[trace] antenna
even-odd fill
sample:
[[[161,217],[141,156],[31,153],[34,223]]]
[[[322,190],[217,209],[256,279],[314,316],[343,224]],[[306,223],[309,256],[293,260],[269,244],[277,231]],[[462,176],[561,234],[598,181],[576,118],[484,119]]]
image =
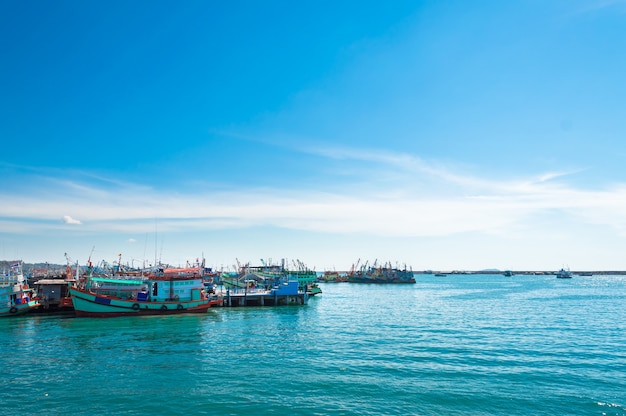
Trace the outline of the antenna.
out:
[[[92,249],[88,258],[88,267],[91,267],[91,258],[95,249],[95,244],[92,248]]]
[[[155,269],[157,266],[157,228],[157,220],[155,217],[155,244],[154,259],[154,263]]]

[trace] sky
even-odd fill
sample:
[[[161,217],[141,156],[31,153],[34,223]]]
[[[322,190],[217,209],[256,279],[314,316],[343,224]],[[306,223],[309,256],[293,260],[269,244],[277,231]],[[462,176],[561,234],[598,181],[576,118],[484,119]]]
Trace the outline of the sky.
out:
[[[237,264],[299,260],[315,270],[348,270],[355,262],[384,263],[421,270],[559,270],[626,270],[626,1],[616,0],[338,1],[162,1],[3,0],[0,11],[0,259],[56,263],[119,260],[137,267],[159,261],[178,266],[205,257],[207,266],[227,270]]]

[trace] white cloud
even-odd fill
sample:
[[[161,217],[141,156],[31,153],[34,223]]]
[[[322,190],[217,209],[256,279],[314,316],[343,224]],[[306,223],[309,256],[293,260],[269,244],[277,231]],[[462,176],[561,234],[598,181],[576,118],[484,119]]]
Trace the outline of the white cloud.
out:
[[[558,213],[561,217],[587,224],[611,227],[618,234],[626,233],[626,185],[597,190],[576,189],[562,180],[565,173],[546,173],[513,180],[494,179],[457,173],[452,169],[430,163],[413,156],[387,152],[336,150],[329,149],[319,152],[370,163],[375,159],[377,171],[383,174],[392,170],[396,182],[382,186],[372,183],[353,188],[349,183],[338,187],[341,191],[270,189],[240,189],[228,192],[170,193],[132,184],[120,184],[113,190],[101,186],[103,181],[95,185],[64,180],[56,180],[55,199],[49,202],[33,201],[32,195],[39,194],[30,190],[21,196],[11,195],[16,204],[0,206],[0,217],[9,222],[29,223],[28,232],[33,232],[33,220],[42,229],[56,229],[54,218],[62,217],[65,224],[83,224],[70,216],[61,214],[71,205],[75,215],[87,222],[80,229],[89,232],[149,233],[154,231],[157,219],[159,232],[180,232],[269,226],[288,229],[332,233],[357,233],[385,236],[441,236],[472,232],[502,234],[527,229],[532,232],[535,218]]]
[[[466,174],[460,170],[415,158],[419,163],[412,167],[410,155],[386,154],[377,159],[376,170],[382,175],[392,175],[396,181],[383,183],[350,176],[350,183],[338,183],[332,188],[306,189],[240,188],[219,192],[210,187],[203,187],[204,192],[175,192],[130,184],[119,184],[112,189],[101,180],[94,184],[86,181],[50,180],[46,185],[47,190],[54,192],[56,198],[33,198],[42,193],[36,188],[23,189],[22,195],[11,194],[13,204],[0,206],[0,232],[23,235],[27,237],[52,235],[58,240],[64,238],[76,253],[93,243],[101,247],[103,259],[119,250],[119,236],[159,234],[169,245],[174,240],[181,253],[173,254],[174,247],[165,248],[168,255],[185,257],[184,251],[195,250],[207,243],[207,235],[246,236],[248,254],[254,256],[258,250],[274,254],[292,250],[294,255],[303,255],[294,248],[306,246],[306,242],[291,243],[300,230],[307,232],[306,239],[337,241],[336,245],[316,243],[305,253],[312,256],[314,251],[329,251],[314,261],[317,266],[323,266],[325,261],[346,261],[347,257],[361,257],[369,248],[371,256],[396,256],[409,260],[413,256],[433,269],[435,262],[472,268],[488,266],[491,260],[517,257],[521,268],[529,262],[540,262],[550,268],[550,260],[580,257],[605,241],[611,241],[612,245],[626,234],[626,184],[589,188],[574,187],[568,173],[533,173],[510,179]],[[604,267],[613,260],[598,248],[588,262],[597,262]],[[223,248],[229,252],[221,256],[239,255],[244,246],[239,242]],[[132,238],[126,237],[127,250],[141,250]],[[79,234],[69,233],[66,224],[81,224]],[[575,243],[580,245],[578,254],[569,251]],[[361,163],[369,166],[375,152],[371,152],[368,160]],[[8,198],[8,192],[0,189],[0,198]],[[73,216],[64,215],[71,206]],[[141,253],[132,252],[135,258],[143,257]],[[280,240],[283,235],[291,236],[289,240]],[[346,157],[359,153],[346,151]]]
[[[68,215],[64,215],[63,218],[63,220],[65,224],[80,225],[81,223],[81,221],[77,220]]]

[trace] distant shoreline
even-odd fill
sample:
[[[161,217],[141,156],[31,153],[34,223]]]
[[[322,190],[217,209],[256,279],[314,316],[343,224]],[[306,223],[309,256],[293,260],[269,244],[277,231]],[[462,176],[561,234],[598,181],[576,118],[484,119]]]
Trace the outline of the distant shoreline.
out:
[[[494,275],[501,275],[505,273],[505,271],[500,271],[488,270],[484,271],[479,271],[437,271],[432,273],[424,271],[414,271],[414,274],[419,275],[428,275],[438,273],[444,274],[465,275],[485,274]],[[574,275],[626,275],[626,271],[611,271],[607,270],[597,271],[581,271],[569,270]],[[547,271],[510,271],[512,275],[553,275],[557,274],[557,270],[551,270]]]
[[[501,275],[508,271],[513,275],[555,275],[558,270],[504,270],[489,269],[485,270],[415,270],[414,275],[433,275],[437,274],[456,275]],[[39,270],[47,268],[52,272],[65,272],[66,264],[52,264],[44,262],[29,263],[23,262],[24,272],[32,271],[34,268]],[[585,276],[594,275],[626,275],[626,270],[570,270],[573,275]],[[7,269],[18,260],[0,260],[0,270]],[[350,271],[337,271],[341,274],[348,274]],[[325,270],[318,270],[317,273],[323,273]]]

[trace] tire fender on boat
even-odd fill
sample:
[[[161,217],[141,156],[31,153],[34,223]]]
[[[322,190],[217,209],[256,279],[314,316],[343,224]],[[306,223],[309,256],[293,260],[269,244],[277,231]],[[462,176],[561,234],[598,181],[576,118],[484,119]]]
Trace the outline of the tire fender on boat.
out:
[[[135,310],[139,310],[140,308],[140,307],[139,303],[135,303],[132,305],[132,309]]]
[[[178,304],[177,306],[177,310],[183,310],[184,308],[182,304]]]
[[[166,305],[162,305],[161,308],[161,310],[167,310],[168,309]]]
[[[11,313],[16,313],[18,311],[16,307],[11,307],[9,311]]]

